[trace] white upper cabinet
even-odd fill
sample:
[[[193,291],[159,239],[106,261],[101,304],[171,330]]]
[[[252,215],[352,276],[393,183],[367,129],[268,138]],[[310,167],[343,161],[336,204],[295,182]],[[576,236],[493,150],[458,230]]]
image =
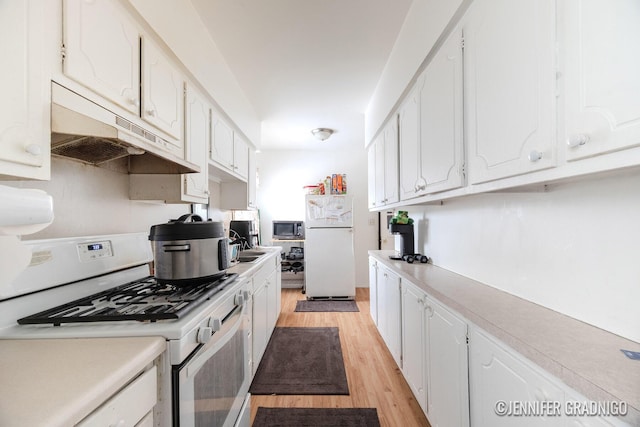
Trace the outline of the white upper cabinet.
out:
[[[242,179],[247,179],[249,171],[249,146],[245,139],[240,136],[236,133],[234,133],[233,162],[233,169]]]
[[[186,94],[185,137],[187,144],[187,160],[201,167],[200,173],[183,174],[185,196],[195,197],[194,201],[202,203],[208,203],[208,197],[209,193],[208,188],[209,183],[207,166],[208,164],[207,154],[209,145],[211,140],[211,129],[210,125],[211,115],[211,107],[201,94],[188,84]]]
[[[47,16],[48,1],[0,1],[0,49],[3,53],[4,64],[0,81],[0,172],[0,176],[7,179],[24,178],[45,180],[50,179],[50,125],[49,115],[50,85],[49,68],[47,64],[47,39],[51,38],[42,30],[50,16]]]
[[[420,139],[420,93],[423,86],[424,78],[420,77],[416,85],[404,101],[399,110],[399,193],[400,200],[406,200],[418,196],[420,192],[424,190],[420,186],[424,184],[421,174]]]
[[[463,150],[463,80],[462,33],[457,29],[449,38],[434,57],[423,74],[423,85],[420,94],[420,156],[421,172],[420,193],[431,193],[460,187],[464,184],[463,169],[464,165]]]
[[[456,30],[434,56],[400,109],[400,199],[405,200],[422,195],[461,187],[464,183],[463,132],[463,112],[462,35],[460,30]]]
[[[578,159],[625,148],[640,145],[640,61],[637,49],[630,49],[630,44],[635,47],[640,39],[640,3],[636,0],[617,0],[613,2],[601,0],[568,0],[563,3],[562,19],[564,30],[564,45],[562,50],[564,57],[564,72],[566,125],[564,143],[568,160]]]
[[[182,133],[184,105],[184,78],[177,68],[162,51],[149,37],[144,37],[142,48],[142,98],[141,115],[144,120],[176,139],[171,142],[170,151],[175,151],[184,157],[184,149],[181,137]]]
[[[210,158],[216,163],[226,169],[233,170],[234,141],[234,135],[233,130],[229,124],[214,110],[212,118],[212,138]]]
[[[379,208],[392,203],[399,201],[398,184],[399,179],[398,174],[398,126],[397,117],[395,114],[383,129],[374,141],[369,149],[368,157],[369,163],[369,176],[375,179],[369,181],[369,191],[370,195],[375,194],[374,202],[369,201],[369,206],[373,208]],[[374,183],[374,189],[370,188],[372,183]],[[371,170],[372,163],[375,167]]]
[[[63,6],[64,47],[65,51],[63,70],[65,75],[115,103],[134,114],[139,115],[140,100],[139,96],[140,74],[140,32],[137,24],[117,2],[106,0],[85,1],[81,0],[65,0]]]
[[[394,115],[393,119],[390,122],[384,129],[384,199],[385,203],[393,203],[399,201],[398,186],[399,179],[398,174],[399,169],[398,162],[398,133],[397,116]]]
[[[464,38],[465,119],[469,156],[469,169],[470,183],[475,184],[556,166],[555,122],[556,89],[555,47],[555,0],[528,1],[524,0],[475,0],[470,7],[463,26]]]
[[[375,209],[376,205],[376,143],[371,143],[367,149],[368,163],[367,161],[368,167],[368,207],[370,210]]]

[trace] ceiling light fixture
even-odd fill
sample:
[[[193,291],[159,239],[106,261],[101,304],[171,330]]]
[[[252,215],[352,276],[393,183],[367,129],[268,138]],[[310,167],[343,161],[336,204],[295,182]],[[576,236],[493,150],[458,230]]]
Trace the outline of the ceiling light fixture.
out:
[[[324,141],[328,139],[334,132],[334,130],[327,128],[316,128],[311,131],[315,138],[321,141]]]

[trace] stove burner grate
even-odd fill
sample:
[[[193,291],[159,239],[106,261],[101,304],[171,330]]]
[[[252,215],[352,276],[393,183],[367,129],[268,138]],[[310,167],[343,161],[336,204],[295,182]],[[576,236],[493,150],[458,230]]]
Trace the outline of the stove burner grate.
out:
[[[80,299],[19,319],[17,324],[52,324],[59,327],[62,323],[101,322],[108,321],[142,321],[175,320],[183,316],[236,280],[238,274],[232,273],[211,282],[196,284],[192,286],[165,284],[159,284],[153,276],[138,280]]]

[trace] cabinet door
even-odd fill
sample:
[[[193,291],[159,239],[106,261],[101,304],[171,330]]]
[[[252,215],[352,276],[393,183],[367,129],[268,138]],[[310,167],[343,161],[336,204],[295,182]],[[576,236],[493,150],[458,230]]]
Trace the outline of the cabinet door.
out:
[[[267,336],[270,337],[277,322],[279,315],[278,301],[278,297],[280,290],[277,284],[276,279],[276,270],[274,269],[267,279],[265,284],[266,288],[267,296]]]
[[[384,200],[386,204],[399,201],[398,186],[399,179],[398,174],[398,131],[397,116],[394,116],[390,123],[385,127],[384,134]]]
[[[564,7],[563,22],[566,45],[562,51],[565,55],[566,119],[565,149],[569,160],[577,159],[640,145],[640,63],[637,52],[629,51],[629,41],[640,41],[640,3],[636,0],[618,0],[614,2],[591,0],[571,0],[562,2]]]
[[[378,329],[387,346],[398,366],[402,367],[401,356],[401,328],[400,309],[401,305],[400,294],[400,277],[386,268],[379,265],[378,274],[378,300],[379,304],[378,317]]]
[[[425,194],[457,188],[463,186],[463,112],[462,37],[461,30],[456,30],[449,38],[436,54],[424,72],[422,86],[420,93],[420,148],[419,152],[420,173],[417,189],[417,195]]]
[[[420,169],[420,122],[420,94],[423,85],[424,79],[421,77],[416,84],[416,86],[402,105],[399,111],[399,153],[400,159],[399,196],[401,200],[406,200],[417,196],[420,189],[421,182]]]
[[[64,74],[129,111],[138,116],[140,105],[140,34],[137,24],[116,2],[108,0],[65,0],[63,5],[64,37],[65,55],[63,69]]]
[[[465,116],[469,155],[469,177],[472,184],[479,183],[552,167],[556,164],[554,117],[555,113],[555,0],[529,1],[525,0],[475,0],[469,9],[463,29],[464,33]]]
[[[201,172],[197,173],[185,174],[183,176],[185,186],[184,193],[189,196],[199,198],[201,203],[208,203],[208,188],[209,182],[207,168],[208,163],[207,158],[207,154],[210,141],[210,127],[211,107],[202,96],[191,87],[187,86],[187,91],[185,133],[185,139],[187,150],[187,160],[201,167]]]
[[[523,402],[549,401],[563,402],[564,394],[560,388],[525,363],[521,356],[474,328],[470,332],[469,354],[470,402],[471,424],[475,427],[509,427],[514,425],[515,418],[510,416],[500,416],[496,414],[496,406],[498,401],[510,402],[514,401]],[[517,426],[562,426],[564,422],[561,416],[534,416],[530,417],[517,417]]]
[[[46,37],[42,31],[47,19],[46,2],[38,1],[2,1],[0,5],[0,49],[4,58],[3,77],[0,81],[0,163],[0,176],[40,179],[50,179],[50,125],[49,121],[50,81],[45,65],[46,51]]]
[[[245,179],[248,177],[249,167],[249,147],[247,142],[243,138],[238,135],[234,133],[234,139],[233,137],[234,144],[233,151],[234,153],[233,170],[236,173],[241,177]]]
[[[233,170],[233,154],[234,156],[233,130],[215,110],[214,110],[212,118],[212,138],[210,158],[215,162],[227,170]]]
[[[370,314],[374,323],[374,324],[378,325],[378,301],[377,278],[377,273],[378,267],[377,262],[374,258],[370,257],[369,260],[369,292]]]
[[[425,369],[427,361],[426,356],[426,342],[427,338],[426,329],[425,304],[426,294],[415,286],[403,280],[402,285],[402,370],[406,380],[413,392],[415,397],[425,413],[427,413],[427,391],[425,385],[426,378]]]
[[[248,168],[247,185],[247,208],[252,209],[257,209],[257,165],[256,152],[253,148],[249,148]]]
[[[371,143],[367,149],[368,167],[368,208],[373,210],[376,206],[376,146],[375,142]]]
[[[384,185],[385,187],[385,164],[384,129],[374,142],[375,158],[375,181],[376,207],[381,207],[386,205]]]
[[[432,427],[458,426],[462,427],[469,426],[468,362],[467,338],[467,326],[465,322],[428,297],[426,300],[428,332],[428,354],[426,359],[428,364],[428,415]]]
[[[252,316],[253,338],[252,348],[253,352],[252,361],[253,359],[253,371],[254,375],[259,364],[269,339],[268,316],[268,294],[266,286],[263,284],[257,287],[252,296],[253,302],[252,310],[253,310]]]
[[[182,75],[156,44],[146,37],[143,46],[142,64],[143,70],[142,93],[142,118],[159,129],[167,133],[170,137],[168,149],[180,157],[184,158],[184,147],[182,143],[182,132],[184,108],[184,79]]]

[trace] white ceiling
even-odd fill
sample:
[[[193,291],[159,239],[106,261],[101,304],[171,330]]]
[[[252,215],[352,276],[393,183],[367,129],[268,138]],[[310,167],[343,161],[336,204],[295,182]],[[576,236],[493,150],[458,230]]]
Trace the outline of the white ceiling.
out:
[[[364,114],[404,20],[412,0],[192,0],[214,40],[262,122],[261,149],[347,149],[364,146]],[[309,132],[316,127],[327,127],[335,130],[335,134],[325,142],[316,141]]]

